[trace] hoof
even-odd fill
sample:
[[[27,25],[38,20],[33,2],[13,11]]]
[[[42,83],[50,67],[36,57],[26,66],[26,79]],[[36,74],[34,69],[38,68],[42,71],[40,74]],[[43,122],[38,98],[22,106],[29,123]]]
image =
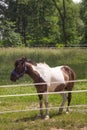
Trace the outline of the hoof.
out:
[[[69,114],[69,111],[66,111],[66,114]]]
[[[46,115],[45,120],[48,120],[49,119],[49,115]]]

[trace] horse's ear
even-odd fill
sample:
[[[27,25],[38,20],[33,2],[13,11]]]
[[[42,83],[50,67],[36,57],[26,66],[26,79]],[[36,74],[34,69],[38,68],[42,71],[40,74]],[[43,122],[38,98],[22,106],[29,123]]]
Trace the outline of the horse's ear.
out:
[[[22,60],[23,63],[27,61],[27,58],[25,57],[23,57]]]

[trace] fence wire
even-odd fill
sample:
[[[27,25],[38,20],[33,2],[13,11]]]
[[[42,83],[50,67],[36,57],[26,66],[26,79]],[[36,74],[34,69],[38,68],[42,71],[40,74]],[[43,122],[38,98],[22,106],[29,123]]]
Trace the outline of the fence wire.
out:
[[[67,93],[71,92],[72,93],[86,93],[87,91],[87,90],[76,90],[74,91],[66,91],[56,92],[52,92],[38,93],[32,93],[20,94],[6,95],[0,95],[0,98],[17,97],[32,96],[38,95],[41,94],[45,94],[43,95],[47,94],[51,95],[49,94],[56,94]],[[34,111],[39,110],[41,109],[37,107],[33,107],[28,109],[22,110],[23,109],[17,110],[11,110],[1,111],[0,114],[12,113],[21,112]],[[11,85],[4,85],[0,86],[0,88],[5,88],[16,87],[27,86],[31,86],[38,85],[47,84],[45,83],[38,83],[34,84],[32,83],[30,84],[25,84]],[[82,107],[86,108],[85,110],[87,111],[87,105],[87,104],[79,104],[81,105],[77,104],[79,105],[71,105],[70,108],[78,108]],[[76,80],[70,81],[66,81],[66,83],[69,82],[77,82],[75,83],[80,82],[87,82],[87,79],[83,79],[81,80]],[[47,109],[58,109],[59,107],[52,106]],[[60,82],[53,82],[50,84],[55,84]],[[66,107],[67,106],[62,107],[65,109]],[[44,111],[46,108],[43,108]]]
[[[1,85],[0,88],[5,88],[16,87],[29,86],[40,85],[44,85],[48,83],[46,83],[42,82],[44,83],[40,82],[42,83],[33,83],[21,84],[8,85]],[[67,83],[73,82],[75,83],[82,82],[87,82],[87,79],[81,79],[79,80],[75,80],[65,81],[66,84]],[[63,83],[65,83],[64,82],[51,82],[50,84],[54,84]]]

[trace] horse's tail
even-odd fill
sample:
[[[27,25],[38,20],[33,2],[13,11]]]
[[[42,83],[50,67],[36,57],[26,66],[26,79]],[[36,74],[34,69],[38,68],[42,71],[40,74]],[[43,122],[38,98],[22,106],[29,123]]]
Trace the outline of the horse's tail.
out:
[[[68,100],[68,106],[69,106],[71,101],[72,95],[72,93],[71,92],[74,86],[74,82],[76,75],[75,77],[75,72],[69,67],[68,66],[66,67],[69,77],[69,82],[67,83],[67,87],[65,89],[70,92],[68,92],[68,98],[67,96]]]
[[[68,88],[69,90],[67,91],[71,91],[68,93],[68,98],[67,96],[68,100],[68,107],[70,104],[72,96],[72,92],[71,92],[73,88],[74,86],[74,82],[76,75],[75,77],[75,73],[70,67],[69,69],[69,81],[71,82],[68,83],[69,87]]]

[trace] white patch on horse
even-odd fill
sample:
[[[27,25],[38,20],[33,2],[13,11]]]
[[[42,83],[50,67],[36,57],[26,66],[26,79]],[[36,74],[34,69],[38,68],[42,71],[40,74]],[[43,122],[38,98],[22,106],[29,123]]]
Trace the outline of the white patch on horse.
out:
[[[65,82],[63,74],[61,70],[61,69],[63,66],[56,67],[52,68],[47,65],[48,64],[42,63],[38,63],[37,66],[32,66],[33,70],[38,72],[40,76],[46,83],[48,87],[48,91],[54,91],[56,87],[63,83],[65,84]],[[55,82],[57,83],[52,83]]]
[[[48,87],[49,91],[54,91],[56,87],[60,85],[61,84],[65,84],[65,80],[62,72],[61,69],[63,66],[61,66],[57,67],[51,68],[51,81],[53,84],[51,84],[49,88]],[[53,82],[54,82],[55,83],[53,83]]]

